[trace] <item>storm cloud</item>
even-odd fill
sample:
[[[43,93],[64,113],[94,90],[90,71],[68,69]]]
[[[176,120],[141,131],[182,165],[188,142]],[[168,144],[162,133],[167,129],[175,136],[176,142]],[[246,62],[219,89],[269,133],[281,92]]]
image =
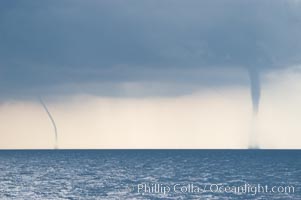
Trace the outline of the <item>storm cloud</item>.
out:
[[[0,2],[0,85],[1,97],[12,96],[37,95],[42,93],[55,94],[59,92],[68,93],[82,92],[114,95],[114,85],[126,82],[137,82],[150,81],[178,83],[173,85],[206,85],[247,84],[244,78],[231,76],[236,69],[255,72],[259,74],[267,71],[299,64],[301,60],[301,4],[297,1],[281,1],[263,0],[247,1],[235,0],[219,1],[215,0],[195,1],[140,1],[136,0],[126,1],[79,1],[75,0],[49,1],[7,1]],[[95,84],[108,86],[103,89],[88,88]],[[179,87],[177,94],[185,93],[185,88]],[[253,95],[253,104],[260,93]],[[83,90],[79,89],[78,85],[87,85]],[[216,72],[217,77],[213,72],[208,78],[207,71]],[[227,72],[221,76],[218,71]],[[260,82],[256,86],[259,91]]]

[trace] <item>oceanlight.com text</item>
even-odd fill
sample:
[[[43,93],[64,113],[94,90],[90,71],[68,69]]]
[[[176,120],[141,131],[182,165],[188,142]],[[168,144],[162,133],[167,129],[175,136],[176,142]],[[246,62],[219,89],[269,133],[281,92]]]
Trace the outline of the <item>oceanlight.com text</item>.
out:
[[[250,184],[246,183],[241,185],[215,184],[204,184],[204,185],[192,183],[188,184],[171,184],[149,183],[142,183],[136,185],[131,188],[131,191],[144,195],[145,194],[161,194],[166,195],[170,193],[186,194],[189,193],[193,194],[194,193],[230,193],[239,195],[244,194],[248,194],[255,195],[261,193],[268,193],[275,194],[279,193],[288,194],[292,194],[296,192],[295,186],[289,185],[274,185]]]

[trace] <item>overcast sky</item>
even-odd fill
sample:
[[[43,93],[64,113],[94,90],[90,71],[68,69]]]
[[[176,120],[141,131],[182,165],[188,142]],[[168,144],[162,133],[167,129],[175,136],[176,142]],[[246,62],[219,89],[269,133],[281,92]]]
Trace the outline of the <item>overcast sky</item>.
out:
[[[0,4],[0,111],[0,115],[13,117],[12,111],[18,107],[20,111],[26,113],[35,111],[40,105],[36,102],[39,96],[43,96],[53,109],[57,111],[56,117],[60,118],[63,125],[64,114],[57,107],[69,104],[68,100],[84,96],[89,97],[96,109],[100,106],[99,102],[110,101],[109,105],[116,103],[126,107],[144,100],[150,103],[139,108],[148,110],[150,105],[157,105],[158,115],[163,102],[154,99],[180,100],[178,105],[171,106],[171,113],[175,112],[175,121],[183,121],[178,111],[180,105],[184,106],[186,101],[182,101],[183,96],[206,107],[210,98],[218,105],[218,97],[221,103],[230,97],[234,101],[227,106],[231,107],[241,101],[241,108],[252,109],[252,104],[246,99],[253,100],[253,111],[258,109],[260,97],[268,97],[276,88],[284,92],[281,76],[275,74],[300,73],[301,55],[301,3],[297,0],[224,0],[191,0],[187,1],[177,0],[127,0],[101,0],[47,0],[43,1],[35,0],[2,0]],[[99,115],[125,116],[126,110],[120,110],[96,112],[90,119],[98,119]],[[139,131],[149,129],[148,125],[137,130],[127,123],[125,132],[133,133]],[[157,125],[156,134],[163,132],[174,123],[167,125]],[[227,116],[230,109],[222,109],[215,115]],[[2,133],[7,136],[11,129],[2,127]],[[80,107],[73,107],[74,113],[79,113],[84,108]],[[246,111],[244,114],[246,121],[251,114]],[[298,93],[290,92],[291,98],[295,98]],[[233,147],[241,147],[243,143],[237,142]],[[49,126],[46,115],[44,129]],[[135,110],[131,114],[136,116],[140,111]],[[187,127],[191,127],[188,121],[184,120]],[[294,83],[298,82],[299,78],[294,77]],[[222,117],[216,124],[222,124]],[[89,129],[97,130],[91,124]],[[270,91],[260,91],[269,87]],[[207,126],[203,131],[210,132]],[[19,108],[20,104],[29,106]],[[134,100],[130,104],[127,98]],[[33,119],[39,115],[35,112]],[[198,132],[197,128],[190,132]],[[19,131],[13,131],[17,136]],[[152,118],[145,121],[156,120]]]
[[[185,93],[192,88],[191,84],[200,86],[202,85],[247,84],[246,77],[239,76],[230,68],[255,68],[261,71],[290,66],[301,62],[301,7],[299,1],[284,1],[260,0],[254,1],[234,0],[220,1],[216,0],[194,1],[140,1],[136,0],[124,1],[82,1],[78,0],[40,1],[35,0],[21,1],[13,1],[5,0],[1,3],[0,22],[0,66],[0,90],[2,95],[36,95],[42,93],[52,94],[68,92],[93,93],[100,95],[123,95],[118,88],[118,83],[127,82],[141,82],[150,81],[180,83],[191,87],[179,87],[176,94]],[[89,88],[96,84],[103,84],[101,89]],[[164,95],[169,95],[167,90]]]

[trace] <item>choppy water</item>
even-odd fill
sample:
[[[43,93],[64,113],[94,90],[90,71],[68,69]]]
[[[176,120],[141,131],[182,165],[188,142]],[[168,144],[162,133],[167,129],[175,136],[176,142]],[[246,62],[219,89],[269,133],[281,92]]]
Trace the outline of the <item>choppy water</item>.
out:
[[[267,150],[160,150],[58,150],[54,151],[36,150],[34,151],[0,151],[0,199],[115,199],[247,199],[301,199],[301,151]],[[217,192],[217,187],[232,187],[241,186],[247,184],[251,186],[259,185],[267,185],[270,189],[274,186],[278,187],[293,186],[294,192],[260,193],[254,193],[254,188],[250,193]],[[149,192],[146,187],[153,188],[157,186],[158,191]],[[194,189],[206,187],[206,191],[200,190],[189,191],[189,187]],[[161,191],[169,187],[170,191],[165,194]]]

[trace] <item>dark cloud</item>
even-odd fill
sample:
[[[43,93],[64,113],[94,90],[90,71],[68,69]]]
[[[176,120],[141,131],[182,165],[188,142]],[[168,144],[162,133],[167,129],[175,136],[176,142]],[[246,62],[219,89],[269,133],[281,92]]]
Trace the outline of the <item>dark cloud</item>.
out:
[[[278,67],[284,67],[300,63],[301,59],[301,7],[299,2],[290,1],[257,0],[253,1],[235,0],[220,1],[216,0],[196,1],[81,1],[74,0],[46,1],[31,0],[25,1],[11,1],[7,0],[0,3],[0,88],[2,95],[31,91],[33,94],[53,90],[65,84],[85,84],[91,82],[115,82],[150,80],[180,81],[189,82],[195,79],[188,76],[181,76],[186,69],[216,69],[234,67],[252,68],[256,71],[271,70]],[[225,84],[224,80],[218,79],[218,83]],[[202,79],[207,77],[200,76],[200,84]]]

